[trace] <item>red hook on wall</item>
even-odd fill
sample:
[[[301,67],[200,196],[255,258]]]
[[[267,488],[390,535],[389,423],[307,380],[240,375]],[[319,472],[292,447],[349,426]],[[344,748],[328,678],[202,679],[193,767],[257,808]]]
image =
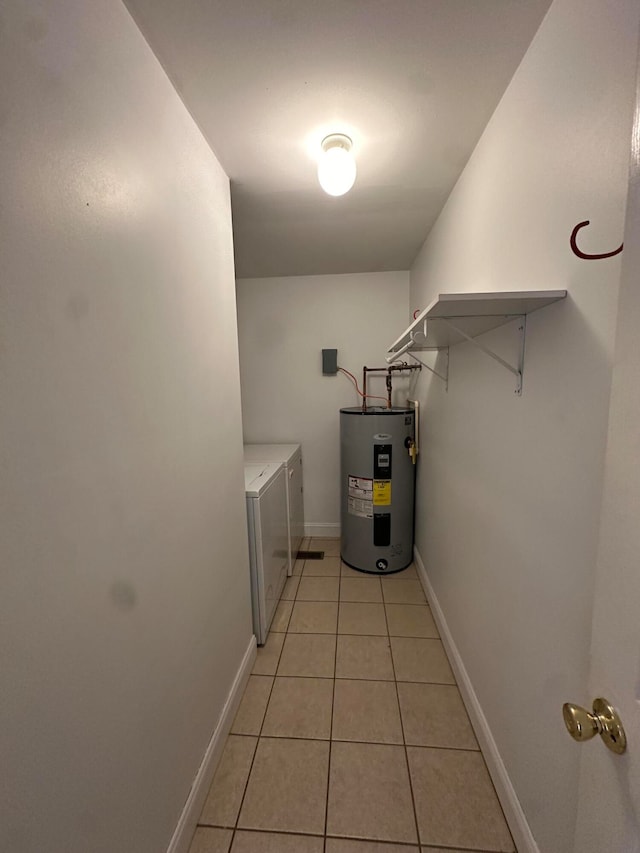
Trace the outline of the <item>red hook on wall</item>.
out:
[[[588,254],[581,251],[578,247],[576,241],[576,237],[579,230],[591,223],[587,220],[577,224],[574,228],[571,234],[570,240],[571,250],[580,258],[590,260],[603,259],[612,257],[622,252],[624,244],[622,244],[615,250],[609,253],[593,254]]]

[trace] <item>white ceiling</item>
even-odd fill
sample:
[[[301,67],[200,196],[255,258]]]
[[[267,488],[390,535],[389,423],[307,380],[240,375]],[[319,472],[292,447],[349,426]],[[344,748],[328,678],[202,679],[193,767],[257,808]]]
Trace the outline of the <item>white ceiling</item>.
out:
[[[443,205],[546,12],[551,0],[191,0],[124,0],[231,180],[237,277],[255,277],[398,270],[408,269]],[[324,195],[317,182],[315,160],[321,140],[330,131],[351,135],[359,173],[353,191],[337,199]]]

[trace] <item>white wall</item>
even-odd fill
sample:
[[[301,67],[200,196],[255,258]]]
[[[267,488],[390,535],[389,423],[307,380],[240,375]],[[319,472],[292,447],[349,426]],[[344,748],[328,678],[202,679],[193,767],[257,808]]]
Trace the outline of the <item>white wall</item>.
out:
[[[1,778],[0,849],[14,853],[57,851],[104,853],[157,853],[166,849],[251,636],[229,182],[121,3],[74,0],[12,0],[3,4],[0,32],[0,189],[0,518]]]
[[[593,225],[579,239],[586,252],[612,251],[622,240],[639,8],[633,0],[611,4],[588,0],[555,1],[411,271],[411,309],[422,308],[439,292],[567,288],[567,301],[529,315],[523,397],[515,397],[513,377],[467,344],[451,350],[449,393],[436,380],[422,379],[422,397],[426,402],[426,434],[419,473],[417,547],[538,846],[545,853],[564,853],[573,848],[579,751],[564,731],[560,712],[562,701],[588,702],[586,682],[594,576],[620,259],[593,261],[578,260],[569,249],[569,236],[575,223],[589,218]],[[507,327],[484,339],[502,353],[514,357],[514,329]]]
[[[242,279],[237,282],[238,317],[244,438],[247,443],[298,442],[303,445],[305,520],[308,533],[339,535],[340,502],[339,459],[340,452],[339,408],[360,403],[350,380],[342,374],[332,377],[322,376],[321,350],[329,347],[338,349],[338,364],[354,374],[362,385],[362,366],[385,367],[384,356],[397,328],[406,324],[409,285],[407,272],[254,279]],[[409,382],[400,378],[393,386],[398,389],[393,401],[404,402]],[[371,377],[371,393],[386,395],[384,378]]]

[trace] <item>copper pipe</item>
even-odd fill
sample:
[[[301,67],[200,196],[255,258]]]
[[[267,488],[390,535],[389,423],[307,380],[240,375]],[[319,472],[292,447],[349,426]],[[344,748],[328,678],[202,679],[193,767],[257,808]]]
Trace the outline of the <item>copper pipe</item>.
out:
[[[387,400],[387,408],[392,409],[392,380],[391,378],[392,372],[401,372],[406,371],[421,370],[421,365],[410,365],[405,362],[401,364],[396,364],[379,368],[369,368],[363,365],[363,392],[362,411],[367,412],[367,373],[386,373]]]

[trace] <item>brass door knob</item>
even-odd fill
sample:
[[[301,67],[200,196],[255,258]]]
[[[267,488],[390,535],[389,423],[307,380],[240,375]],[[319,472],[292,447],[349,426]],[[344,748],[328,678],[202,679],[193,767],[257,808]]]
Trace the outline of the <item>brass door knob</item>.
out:
[[[593,714],[580,706],[569,703],[563,704],[563,718],[568,732],[576,741],[583,742],[599,734],[607,747],[616,754],[623,754],[626,749],[626,735],[621,721],[616,711],[605,698],[596,698],[593,703]]]

